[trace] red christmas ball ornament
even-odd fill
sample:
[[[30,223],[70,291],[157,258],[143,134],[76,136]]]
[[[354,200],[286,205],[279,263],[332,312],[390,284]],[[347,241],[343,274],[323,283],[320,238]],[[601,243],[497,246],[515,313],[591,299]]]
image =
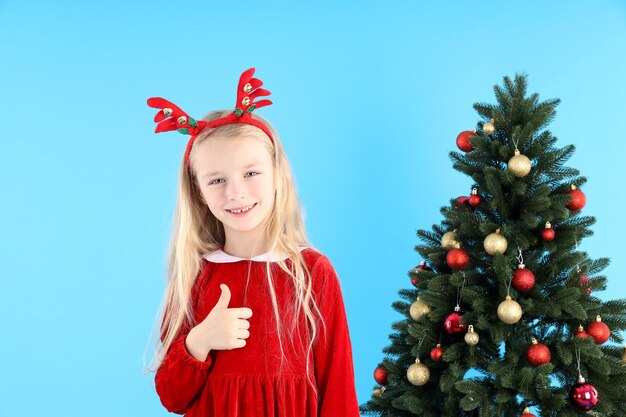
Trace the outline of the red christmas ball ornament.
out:
[[[469,140],[471,136],[475,135],[476,131],[475,129],[471,131],[464,131],[462,132],[457,136],[456,143],[459,149],[465,152],[469,152],[474,149]]]
[[[480,205],[481,201],[481,197],[478,193],[478,189],[477,188],[473,188],[471,194],[467,200],[469,205],[474,208]]]
[[[551,359],[551,353],[548,347],[544,344],[540,343],[533,337],[531,346],[527,349],[527,356],[528,362],[532,365],[536,367],[545,364],[549,363]]]
[[[541,236],[544,241],[550,241],[554,240],[555,236],[555,232],[553,228],[552,230],[551,224],[550,222],[546,222],[545,227],[541,232]]]
[[[467,252],[462,249],[460,249],[460,245],[457,243],[454,248],[447,252],[446,261],[449,267],[456,271],[460,270],[465,269],[469,266],[469,256]]]
[[[587,334],[593,338],[596,344],[602,344],[609,340],[610,334],[610,330],[608,326],[601,321],[601,317],[598,315],[595,322],[590,323],[587,327]]]
[[[576,332],[575,333],[575,337],[579,338],[580,339],[584,339],[590,336],[587,333],[584,329],[582,325],[579,325],[579,326]]]
[[[578,284],[580,288],[584,291],[586,295],[590,295],[591,291],[592,291],[590,278],[586,275],[584,274],[580,274],[579,277]]]
[[[527,406],[524,410],[523,414],[519,417],[535,417],[537,416],[531,413],[529,408]]]
[[[378,384],[382,385],[386,385],[388,381],[388,371],[380,367],[377,367],[374,372],[374,378]]]
[[[421,264],[415,267],[412,272],[413,272],[418,275],[412,276],[411,277],[411,281],[413,285],[417,287],[419,283],[419,271],[432,271],[432,269],[431,268],[427,266],[425,261],[422,261]]]
[[[571,211],[579,211],[585,206],[586,202],[586,197],[584,193],[580,190],[575,187],[572,183],[570,191],[566,194],[572,196],[572,201],[565,206]]]
[[[512,285],[516,290],[520,292],[524,292],[528,291],[533,288],[535,282],[535,278],[533,273],[528,269],[526,269],[524,264],[519,264],[517,269],[514,272],[512,281]]]
[[[598,391],[593,385],[586,383],[585,379],[581,376],[576,384],[570,389],[569,396],[570,402],[576,410],[587,411],[595,407],[598,401]]]
[[[444,323],[444,327],[446,331],[450,336],[457,337],[464,335],[467,331],[467,327],[461,323],[462,317],[463,317],[460,306],[457,305],[454,312],[447,316]]]
[[[432,349],[430,353],[431,360],[438,362],[442,360],[443,354],[443,349],[440,344],[436,344],[438,345]]]

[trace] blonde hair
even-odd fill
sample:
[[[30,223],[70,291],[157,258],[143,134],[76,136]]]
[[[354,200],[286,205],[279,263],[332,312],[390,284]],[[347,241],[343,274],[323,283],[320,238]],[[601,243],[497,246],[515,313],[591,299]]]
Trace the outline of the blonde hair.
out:
[[[281,352],[281,371],[284,364],[283,338],[287,337],[293,346],[295,333],[300,314],[304,314],[308,324],[306,328],[308,344],[306,355],[306,377],[317,395],[316,384],[309,377],[309,358],[314,342],[318,337],[318,318],[326,333],[326,326],[312,292],[311,275],[298,246],[312,247],[307,237],[301,207],[288,160],[278,136],[269,122],[255,113],[253,117],[266,125],[272,134],[273,141],[260,128],[247,124],[226,124],[213,129],[207,129],[199,134],[193,145],[190,156],[191,168],[195,171],[193,161],[194,150],[211,138],[218,139],[245,136],[257,138],[264,143],[273,161],[276,193],[274,205],[269,215],[265,231],[269,244],[269,252],[287,253],[287,259],[278,261],[277,266],[285,272],[293,281],[295,293],[291,326],[284,328],[281,320],[269,262],[266,262],[267,282],[274,313]],[[195,324],[191,305],[192,291],[202,266],[202,256],[224,247],[226,237],[223,225],[211,212],[201,197],[195,173],[189,173],[183,157],[179,168],[178,194],[171,235],[167,272],[167,286],[161,305],[159,316],[161,346],[155,345],[155,353],[146,371],[156,371],[172,343],[184,325],[190,330]],[[230,111],[221,110],[209,113],[203,120],[209,121],[226,116]],[[149,368],[156,359],[156,369]],[[287,264],[287,260],[291,260],[291,270]]]

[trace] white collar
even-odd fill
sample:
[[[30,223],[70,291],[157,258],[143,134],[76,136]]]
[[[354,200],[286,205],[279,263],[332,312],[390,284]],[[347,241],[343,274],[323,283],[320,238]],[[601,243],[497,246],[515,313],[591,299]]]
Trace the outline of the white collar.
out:
[[[272,253],[271,257],[269,252],[264,253],[251,258],[243,258],[235,256],[228,254],[219,248],[218,250],[204,256],[205,259],[211,262],[218,263],[225,263],[236,262],[244,260],[255,261],[264,261],[268,260],[271,262],[287,259],[289,257],[285,254],[281,255],[277,253]],[[300,251],[308,247],[304,246],[299,247]]]

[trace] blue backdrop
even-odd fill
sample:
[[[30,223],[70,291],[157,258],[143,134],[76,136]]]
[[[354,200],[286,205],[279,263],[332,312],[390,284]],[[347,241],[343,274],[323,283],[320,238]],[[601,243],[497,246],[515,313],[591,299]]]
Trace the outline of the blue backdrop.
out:
[[[391,323],[401,318],[391,307],[399,289],[411,286],[406,272],[422,260],[412,248],[418,242],[415,231],[441,221],[440,207],[456,196],[470,194],[471,179],[453,170],[448,156],[460,131],[473,128],[478,118],[471,104],[495,101],[491,87],[519,71],[529,75],[529,92],[539,92],[541,99],[562,98],[551,130],[559,139],[558,145],[575,144],[577,151],[569,163],[587,177],[585,214],[596,216],[595,235],[580,244],[594,258],[610,256],[608,298],[626,298],[624,247],[624,121],[626,89],[626,3],[618,1],[435,2],[399,1],[389,7],[380,2],[236,2],[236,6],[213,2],[119,1],[93,2],[0,0],[0,94],[4,122],[0,125],[1,239],[0,321],[3,332],[1,345],[0,416],[167,415],[153,388],[153,375],[142,376],[144,351],[164,288],[165,253],[174,204],[177,169],[187,138],[176,133],[154,135],[153,111],[144,102],[151,96],[167,97],[198,118],[214,108],[232,108],[237,76],[252,65],[271,93],[274,104],[262,112],[278,129],[293,166],[311,240],[332,260],[340,276],[350,326],[359,402],[367,401],[374,384],[372,374],[389,342]]]

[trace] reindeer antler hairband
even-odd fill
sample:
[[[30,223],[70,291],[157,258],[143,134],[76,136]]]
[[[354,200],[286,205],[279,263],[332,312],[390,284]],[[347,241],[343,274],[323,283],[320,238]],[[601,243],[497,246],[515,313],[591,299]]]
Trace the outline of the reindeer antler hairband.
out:
[[[270,95],[270,91],[260,88],[264,83],[258,78],[252,78],[256,68],[250,68],[241,74],[237,89],[237,98],[235,109],[225,117],[208,122],[201,120],[199,121],[191,117],[177,106],[169,101],[159,97],[152,97],[147,100],[148,106],[160,109],[153,119],[157,124],[155,133],[176,130],[181,133],[191,135],[185,151],[185,160],[189,171],[191,172],[189,155],[194,142],[200,132],[207,128],[212,128],[231,123],[241,123],[253,125],[261,129],[273,140],[272,134],[266,125],[252,118],[252,112],[256,109],[272,104],[270,100],[265,99],[254,102],[257,97]]]

